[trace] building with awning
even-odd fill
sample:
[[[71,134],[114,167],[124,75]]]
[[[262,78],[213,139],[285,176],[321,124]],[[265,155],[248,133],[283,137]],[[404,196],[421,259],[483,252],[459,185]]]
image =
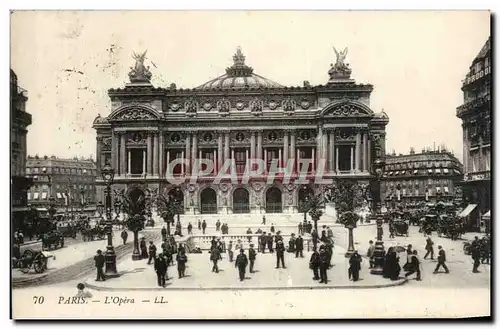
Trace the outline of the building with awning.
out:
[[[480,218],[477,204],[469,204],[458,214],[458,218],[462,218],[467,224],[471,230],[472,230],[476,229],[480,227]]]

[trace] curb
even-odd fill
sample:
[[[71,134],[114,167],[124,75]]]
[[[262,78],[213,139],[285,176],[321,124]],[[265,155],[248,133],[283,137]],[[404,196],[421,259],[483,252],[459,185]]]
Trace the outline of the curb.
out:
[[[234,287],[235,286],[227,287],[214,287],[210,288],[200,287],[194,287],[150,288],[133,288],[135,287],[125,288],[103,287],[94,285],[84,281],[85,286],[89,289],[100,291],[128,291],[126,292],[135,291],[212,291],[231,290],[235,291],[244,290],[306,290],[329,289],[373,289],[391,287],[399,286],[408,282],[408,278],[402,278],[396,281],[391,281],[386,284],[348,285],[305,285],[288,287],[280,286],[256,286]]]

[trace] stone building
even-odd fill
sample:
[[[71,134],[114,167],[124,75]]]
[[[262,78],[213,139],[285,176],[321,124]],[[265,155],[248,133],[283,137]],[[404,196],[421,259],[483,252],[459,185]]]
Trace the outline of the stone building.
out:
[[[424,150],[420,153],[416,153],[412,148],[409,154],[391,155],[386,155],[386,162],[383,182],[386,202],[395,204],[400,203],[411,203],[423,201],[431,202],[442,201],[454,201],[457,193],[457,183],[461,181],[463,176],[463,167],[459,160],[450,152],[444,149],[436,150]]]
[[[52,156],[28,156],[26,163],[26,174],[33,180],[33,184],[28,193],[28,204],[41,208],[50,206],[50,197],[54,197],[53,201],[57,208],[65,210],[80,210],[82,206],[82,200],[84,206],[95,206],[96,200],[96,194],[95,183],[97,170],[95,162],[91,159],[63,159]]]
[[[462,89],[464,96],[464,103],[457,108],[457,117],[462,120],[463,136],[463,149],[464,175],[463,191],[464,199],[471,205],[470,212],[477,205],[479,215],[488,213],[491,208],[491,155],[492,151],[491,118],[491,85],[492,75],[491,52],[491,36],[472,62],[468,72],[462,84]]]
[[[210,213],[257,213],[296,212],[299,204],[311,193],[322,193],[325,183],[312,178],[321,172],[324,179],[340,178],[353,180],[366,185],[371,178],[371,163],[376,156],[385,156],[385,128],[389,120],[384,112],[374,113],[370,107],[370,97],[373,85],[358,84],[350,78],[351,70],[345,60],[346,51],[337,54],[337,62],[328,71],[330,78],[325,85],[312,86],[305,80],[302,87],[286,87],[257,74],[246,63],[242,51],[238,48],[233,58],[233,65],[226,69],[226,73],[193,89],[177,89],[174,83],[168,88],[155,87],[150,83],[151,73],[143,64],[144,55],[136,56],[136,65],[129,74],[131,82],[121,89],[110,89],[111,113],[106,117],[97,116],[93,126],[97,132],[97,167],[99,171],[106,162],[110,163],[116,172],[114,189],[144,193],[146,189],[174,196],[182,202],[186,214]],[[196,175],[195,159],[213,160],[214,166],[208,173]],[[273,161],[281,167],[293,166],[288,176],[281,171],[268,183]],[[262,171],[245,181],[245,170],[255,169],[253,158],[264,162]],[[216,179],[228,161],[232,164],[236,180],[223,175]],[[98,175],[98,197],[102,199],[104,186]],[[309,183],[299,182],[299,172],[311,179]],[[180,180],[173,183],[166,177],[167,173]],[[186,163],[177,163],[184,158]],[[192,182],[193,176],[200,176]]]
[[[11,180],[11,195],[12,221],[14,229],[22,226],[22,222],[28,211],[27,204],[27,191],[31,184],[31,180],[26,177],[25,162],[27,151],[27,128],[32,122],[32,115],[26,112],[27,91],[22,88],[18,85],[18,78],[14,71],[10,69],[10,118],[11,134],[10,138],[11,160],[10,168]]]

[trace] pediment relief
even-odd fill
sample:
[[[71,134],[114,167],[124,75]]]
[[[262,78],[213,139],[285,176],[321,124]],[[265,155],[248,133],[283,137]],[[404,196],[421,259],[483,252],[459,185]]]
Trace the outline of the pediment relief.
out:
[[[153,120],[157,120],[161,118],[158,112],[152,108],[143,105],[131,104],[116,110],[110,115],[109,120],[118,121],[134,121]]]
[[[369,108],[369,107],[362,103],[345,100],[340,102],[334,102],[329,104],[321,111],[320,115],[323,116],[346,117],[373,116],[373,112]]]

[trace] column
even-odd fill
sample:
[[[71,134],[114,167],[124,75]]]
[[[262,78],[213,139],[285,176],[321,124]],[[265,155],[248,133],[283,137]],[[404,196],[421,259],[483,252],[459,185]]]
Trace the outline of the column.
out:
[[[264,148],[264,157],[265,169],[266,174],[268,170],[267,163],[267,152]]]
[[[130,177],[131,174],[131,150],[128,150],[128,158],[127,173]]]
[[[224,161],[228,161],[226,160],[229,159],[230,155],[230,132],[225,132],[224,137]]]
[[[191,168],[191,174],[193,174],[194,164],[196,160],[198,155],[198,151],[197,147],[198,137],[196,132],[194,132],[192,136],[192,146],[191,163],[192,163]]]
[[[282,166],[282,150],[280,149],[277,151],[279,152],[278,157],[278,168],[281,168]],[[278,171],[280,171],[279,169]]]
[[[339,149],[337,146],[335,149],[335,170],[338,174],[339,170]]]
[[[262,146],[263,148],[262,141],[263,141],[262,130],[258,130],[260,131],[257,131],[257,146],[256,155],[258,159],[262,159],[263,157],[262,153],[263,151]]]
[[[360,168],[361,150],[361,133],[359,129],[358,130],[356,136],[355,156],[355,171],[358,172],[360,171],[361,167]]]
[[[296,171],[300,173],[301,170],[300,165],[300,148],[297,148],[296,152],[297,154],[296,165],[296,169],[297,167]]]
[[[298,171],[295,164],[296,164],[296,140],[295,131],[291,131],[290,138],[291,139],[290,144],[290,158],[294,160],[294,166],[293,171]]]
[[[97,176],[100,177],[101,173],[101,169],[104,165],[104,163],[102,163],[102,138],[101,136],[97,136],[96,139],[96,164],[97,164],[96,168]]]
[[[123,131],[120,135],[120,166],[119,164],[120,169],[119,174],[120,176],[124,176],[126,172],[126,136],[124,132]]]
[[[184,173],[184,172],[188,174],[190,173],[191,153],[191,147],[190,143],[191,139],[191,133],[187,133],[186,136],[186,144],[185,151],[182,152],[182,157],[183,161],[184,159],[186,160],[184,164],[183,163],[182,168],[186,168],[185,169],[185,172],[184,169],[182,171],[183,175]]]
[[[312,152],[312,171],[315,171],[315,158],[316,160],[315,154],[315,150],[313,147]]]
[[[146,173],[146,150],[143,150],[143,158],[142,156],[143,164],[142,175],[145,175]]]
[[[170,152],[168,149],[167,151],[166,158],[167,156],[166,163],[166,171],[164,172],[168,173],[169,172],[170,162]],[[184,167],[184,164],[181,164],[181,167]]]
[[[366,130],[364,131],[363,132],[363,171],[366,172],[368,171],[368,135]]]
[[[234,149],[232,149],[231,152],[231,159],[234,159]]]
[[[217,168],[219,171],[221,167],[222,169],[223,163],[223,132],[219,131],[218,139],[218,143],[217,160]]]
[[[287,162],[289,157],[289,132],[290,131],[286,130],[284,132],[284,138],[283,155],[283,163],[286,165]]]
[[[151,132],[148,133],[147,142],[147,175],[152,175],[152,149],[153,149],[152,145],[153,139],[152,141],[152,136]]]
[[[367,170],[370,171],[371,169],[371,165],[372,159],[371,152],[372,148],[371,139],[369,135],[369,133],[367,133]]]
[[[245,165],[245,169],[246,171],[249,163],[249,151],[247,148],[245,151],[246,159]]]
[[[350,148],[351,153],[350,151],[350,168],[351,174],[354,170],[354,148],[352,145]]]
[[[320,158],[321,158],[322,140],[322,135],[323,135],[322,131],[322,127],[319,127],[318,130],[317,140],[316,153],[316,163],[318,163]]]
[[[181,175],[183,175],[187,172],[188,173],[189,168],[187,164],[182,164],[181,167]],[[181,153],[181,159],[184,159],[185,157],[185,153],[183,150]],[[186,171],[185,169],[186,166]]]
[[[158,160],[159,146],[159,142],[158,133],[155,133],[153,139],[154,142],[153,147],[153,174],[156,178],[158,175],[159,171]]]
[[[468,130],[466,125],[464,124],[462,125],[463,129],[463,169],[466,174],[469,170],[468,158]]]
[[[165,173],[164,168],[164,150],[165,152],[164,145],[164,135],[163,131],[160,131],[159,140],[159,176],[162,177],[163,177]]]
[[[113,129],[112,133],[112,137],[111,156],[111,165],[115,171],[116,170],[118,169],[117,165],[118,145],[118,141],[116,131],[115,133]]]
[[[324,164],[323,164],[326,168],[327,164],[328,158],[328,134],[325,130],[323,133],[322,140],[322,158],[324,162]],[[324,167],[323,169],[325,171],[326,171]]]
[[[212,173],[213,171],[216,175],[218,169],[217,160],[217,152],[215,149],[213,152],[213,169]]]
[[[332,130],[330,131],[329,132],[329,138],[328,157],[328,169],[330,172],[334,172],[335,171],[334,162],[334,154],[335,150],[334,139],[334,131]]]
[[[250,147],[250,159],[255,159],[256,144],[256,140],[255,131],[253,131],[251,132]]]

